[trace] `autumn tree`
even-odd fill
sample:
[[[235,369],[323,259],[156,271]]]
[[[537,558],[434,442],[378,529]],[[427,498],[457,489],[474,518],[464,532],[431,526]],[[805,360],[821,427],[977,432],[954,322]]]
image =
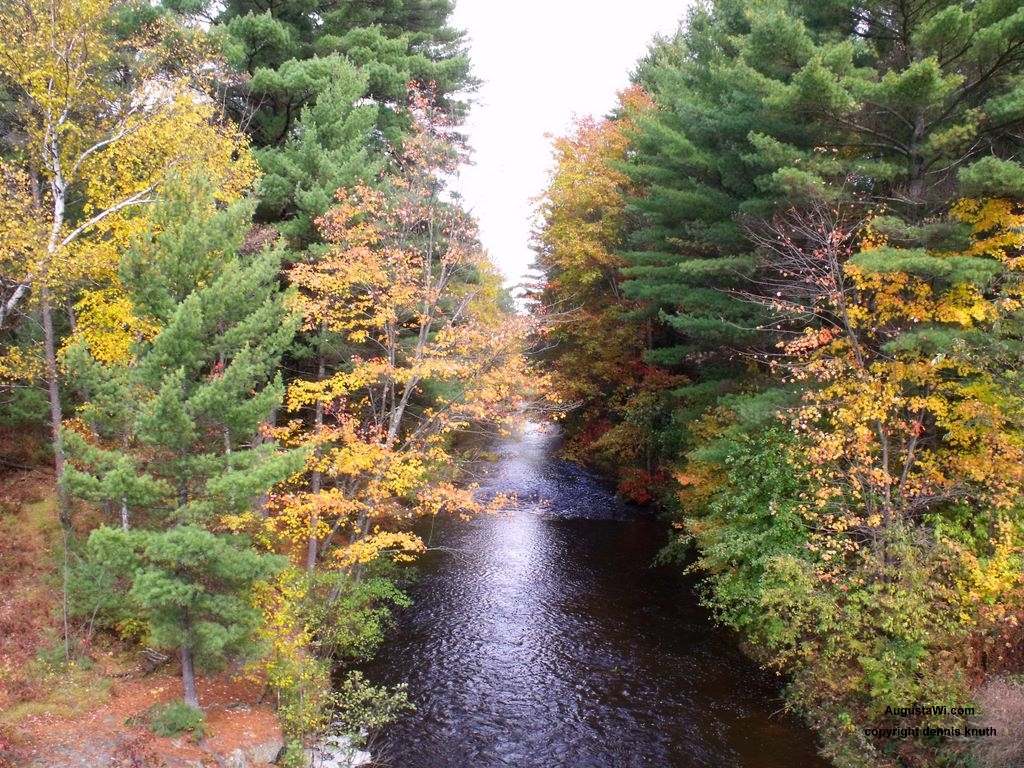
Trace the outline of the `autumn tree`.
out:
[[[84,312],[111,313],[109,299],[119,308],[118,287],[110,283],[122,249],[142,220],[139,208],[154,201],[170,175],[203,166],[225,198],[235,197],[254,180],[254,167],[237,130],[214,122],[214,111],[187,83],[189,68],[202,59],[202,45],[190,34],[174,27],[164,14],[109,0],[73,3],[56,0],[26,0],[5,4],[0,21],[7,33],[0,49],[0,79],[12,97],[7,116],[13,127],[6,133],[5,189],[13,204],[4,210],[4,229],[21,233],[5,247],[1,327],[6,328],[31,304],[38,308],[43,332],[42,367],[47,386],[56,470],[62,474],[64,454],[60,433],[62,418],[56,306],[76,303],[83,280],[106,285],[85,299]]]
[[[754,639],[767,662],[791,673],[794,705],[819,722],[874,722],[890,698],[970,700],[970,675],[999,674],[1013,655],[1004,637],[1021,615],[1022,447],[1024,400],[993,351],[1016,349],[1020,314],[1018,203],[1009,199],[960,199],[951,217],[967,227],[957,245],[896,255],[876,226],[885,220],[859,217],[852,208],[823,202],[784,212],[750,235],[767,261],[765,307],[786,319],[787,334],[769,361],[779,380],[797,388],[798,398],[778,415],[770,432],[732,434],[722,462],[729,479],[684,526],[701,548],[700,567],[710,574],[709,602],[725,621]],[[854,728],[841,728],[827,743],[828,753],[839,765],[884,765],[885,742],[862,738]],[[905,748],[931,761],[961,749],[954,741],[939,744],[918,742]],[[956,718],[933,717],[914,722],[941,727],[961,727]]]
[[[312,570],[321,561],[335,568],[356,569],[385,552],[402,558],[423,549],[422,541],[403,529],[406,519],[443,510],[467,511],[481,508],[471,489],[455,486],[458,459],[452,444],[459,430],[478,423],[501,425],[512,418],[526,388],[527,367],[521,355],[522,323],[501,308],[502,293],[497,274],[479,249],[473,224],[455,203],[442,199],[443,175],[452,171],[459,159],[450,124],[424,99],[412,105],[418,127],[405,143],[394,174],[383,177],[380,190],[362,186],[338,191],[338,204],[319,223],[329,248],[287,271],[307,329],[329,332],[348,354],[342,358],[320,357],[322,373],[313,379],[292,382],[286,406],[297,417],[277,433],[283,440],[311,447],[304,482],[288,486],[271,501],[269,524],[279,535],[306,544],[306,566]]]
[[[573,134],[554,141],[555,167],[540,205],[541,225],[536,237],[537,266],[544,278],[536,297],[542,318],[539,355],[558,373],[557,386],[568,410],[568,424],[573,435],[569,450],[577,457],[615,470],[626,492],[646,497],[650,487],[650,475],[645,473],[653,468],[652,439],[645,419],[659,409],[652,401],[651,376],[661,388],[667,383],[641,357],[651,342],[651,318],[622,294],[623,268],[627,264],[620,254],[630,219],[627,209],[628,196],[638,192],[623,169],[636,119],[654,106],[643,88],[635,87],[622,93],[614,116],[602,120],[586,119],[579,121]]]
[[[655,428],[632,433],[657,449],[679,492],[668,502],[678,536],[666,552],[688,562],[695,544],[709,608],[749,639],[757,658],[790,675],[789,703],[820,727],[828,756],[843,768],[956,761],[965,749],[957,740],[908,739],[894,755],[891,743],[867,737],[862,726],[882,721],[886,701],[971,700],[977,680],[1020,671],[1012,650],[1024,612],[1021,576],[1022,443],[1020,222],[1024,169],[1019,163],[1024,12],[1018,3],[918,2],[758,2],[720,0],[696,5],[679,35],[657,42],[634,74],[653,100],[653,108],[635,117],[619,164],[628,180],[618,286],[594,285],[602,300],[652,322],[651,348],[644,361],[664,371],[658,397],[618,423],[647,419]],[[600,208],[581,206],[561,232],[582,232],[602,221]],[[906,724],[960,726],[956,718],[923,717]]]

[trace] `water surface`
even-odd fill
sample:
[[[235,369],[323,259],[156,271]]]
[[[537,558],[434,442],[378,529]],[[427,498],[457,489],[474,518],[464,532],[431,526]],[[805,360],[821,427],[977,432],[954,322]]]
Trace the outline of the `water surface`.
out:
[[[433,532],[433,544],[443,547],[422,559],[422,578],[412,591],[414,606],[399,615],[399,625],[368,672],[376,682],[407,682],[417,710],[375,739],[374,754],[396,768],[697,768],[824,768],[815,754],[812,735],[782,713],[778,682],[743,657],[731,636],[714,627],[678,569],[651,567],[653,558],[664,541],[664,525],[618,501],[598,480],[574,465],[552,458],[558,435],[552,428],[528,424],[522,434],[499,445],[500,457],[482,482],[486,491],[516,493],[518,502],[507,513],[444,526]]]

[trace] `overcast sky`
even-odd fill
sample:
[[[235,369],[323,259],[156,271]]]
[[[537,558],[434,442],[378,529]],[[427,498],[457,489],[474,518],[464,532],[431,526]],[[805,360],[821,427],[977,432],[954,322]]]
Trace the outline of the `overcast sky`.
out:
[[[453,24],[468,32],[475,75],[484,81],[467,125],[475,164],[462,172],[456,186],[480,222],[483,244],[511,284],[519,281],[533,259],[529,246],[534,200],[543,190],[552,161],[549,134],[565,134],[574,116],[603,115],[614,106],[616,93],[628,85],[628,76],[656,33],[670,34],[686,12],[687,0],[516,0],[457,0]]]

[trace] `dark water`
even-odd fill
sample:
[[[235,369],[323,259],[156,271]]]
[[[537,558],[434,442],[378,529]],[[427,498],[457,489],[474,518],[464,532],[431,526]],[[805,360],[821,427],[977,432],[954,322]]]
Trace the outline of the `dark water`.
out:
[[[501,458],[484,481],[485,489],[517,493],[517,505],[505,514],[449,525],[434,533],[434,543],[446,549],[428,554],[422,564],[423,577],[413,590],[415,605],[400,616],[399,626],[368,673],[377,682],[408,682],[417,711],[376,738],[374,755],[396,768],[629,768],[644,766],[682,768],[820,768],[811,735],[781,713],[778,684],[741,656],[729,636],[714,628],[696,602],[691,585],[671,569],[653,569],[650,563],[664,540],[664,527],[617,501],[599,482],[575,466],[550,458],[557,435],[548,429],[528,425],[523,434],[500,445]]]

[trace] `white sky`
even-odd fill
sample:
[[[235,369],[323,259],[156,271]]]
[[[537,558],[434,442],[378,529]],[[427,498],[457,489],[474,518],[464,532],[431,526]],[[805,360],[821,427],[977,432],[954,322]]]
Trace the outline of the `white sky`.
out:
[[[467,125],[475,163],[463,171],[455,185],[480,223],[482,242],[511,285],[519,281],[534,258],[529,246],[535,199],[544,188],[552,161],[549,134],[565,134],[574,116],[603,115],[614,106],[617,92],[628,85],[628,76],[656,33],[671,34],[685,13],[690,0],[515,0],[457,0],[453,25],[468,32],[474,73],[483,81]]]

